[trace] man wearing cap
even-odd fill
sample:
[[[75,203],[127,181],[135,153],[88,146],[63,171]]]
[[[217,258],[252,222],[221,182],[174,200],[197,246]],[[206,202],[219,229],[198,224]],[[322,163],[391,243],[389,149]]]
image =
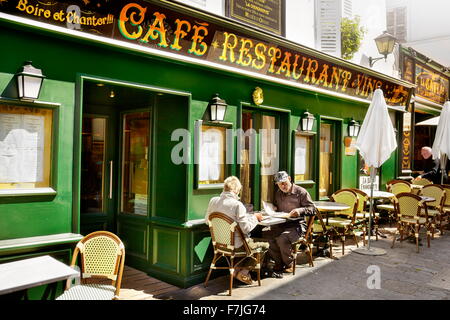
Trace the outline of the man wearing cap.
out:
[[[307,190],[291,182],[291,178],[285,171],[281,171],[274,175],[274,180],[280,189],[276,191],[273,204],[277,207],[277,211],[289,213],[290,218],[299,217],[299,219],[293,220],[289,220],[285,223],[271,226],[270,231],[263,232],[263,237],[269,241],[269,249],[268,253],[275,263],[273,270],[276,276],[283,272],[292,272],[293,264],[292,243],[296,242],[299,238],[305,234],[306,230],[306,225],[305,216],[311,216],[315,215],[315,208],[311,198]]]

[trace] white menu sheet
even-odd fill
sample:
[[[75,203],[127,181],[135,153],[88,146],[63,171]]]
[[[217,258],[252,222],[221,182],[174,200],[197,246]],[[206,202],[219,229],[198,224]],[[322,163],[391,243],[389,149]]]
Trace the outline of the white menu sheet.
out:
[[[44,116],[17,114],[0,114],[0,183],[38,182],[43,180],[44,144]]]

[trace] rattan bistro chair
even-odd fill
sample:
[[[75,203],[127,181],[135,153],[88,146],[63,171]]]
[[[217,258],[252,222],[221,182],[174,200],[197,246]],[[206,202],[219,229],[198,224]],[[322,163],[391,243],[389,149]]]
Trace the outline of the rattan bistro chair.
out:
[[[125,254],[125,249],[123,243],[115,234],[105,231],[98,231],[89,234],[79,241],[75,249],[72,260],[71,267],[76,265],[78,254],[80,257],[80,276],[81,284],[73,286],[71,286],[71,280],[67,281],[65,292],[56,300],[109,300],[118,299],[124,266]],[[111,281],[111,285],[104,283]]]
[[[354,188],[350,189],[357,194],[358,198],[358,208],[356,214],[356,220],[362,224],[364,228],[364,234],[368,234],[370,212],[367,211],[367,204],[369,197],[364,191]],[[372,216],[374,232],[377,240],[378,240],[378,233],[379,213],[377,212],[373,212],[373,218]],[[365,246],[365,237],[363,240]]]
[[[411,183],[416,186],[423,186],[421,187],[433,184],[433,182],[425,178],[417,179],[416,177]],[[420,187],[418,188],[412,188],[412,190],[411,192],[415,194],[420,195],[421,189]]]
[[[425,185],[420,191],[420,195],[431,197],[435,199],[434,201],[426,203],[427,207],[428,217],[430,220],[432,231],[432,239],[434,239],[434,233],[436,225],[438,225],[441,235],[443,234],[443,219],[444,221],[443,206],[445,201],[446,193],[444,189],[441,185],[434,184]]]
[[[407,182],[409,181],[399,180],[392,180],[388,182],[387,181],[386,187],[387,185],[387,191],[392,193],[395,195],[406,192],[411,192],[411,183]]]
[[[427,207],[421,200],[420,196],[410,193],[401,193],[396,196],[397,200],[395,204],[397,208],[398,220],[397,230],[400,234],[400,241],[403,241],[404,230],[408,235],[410,231],[415,234],[417,251],[419,253],[419,233],[422,226],[426,227],[427,233],[427,237],[428,247],[430,247],[430,224],[428,221]],[[396,240],[396,234],[394,234],[393,241],[391,248],[393,248]]]
[[[293,252],[293,275],[295,275],[296,265],[297,258],[298,252],[302,250],[307,252],[308,257],[310,266],[313,267],[314,265],[312,255],[313,238],[312,235],[314,223],[316,216],[307,217],[307,228],[304,236],[297,241],[292,244]]]
[[[358,225],[362,223],[356,219],[356,214],[358,207],[358,197],[356,193],[350,189],[341,189],[332,194],[330,198],[332,201],[347,204],[350,208],[346,210],[340,211],[337,214],[344,217],[330,217],[328,220],[328,224],[334,228],[336,235],[340,237],[342,245],[342,255],[345,251],[345,240],[346,236],[353,236],[357,247],[358,247],[358,241],[355,231],[358,227]],[[363,229],[363,238],[365,238],[365,233]]]
[[[386,203],[382,204],[376,206],[378,210],[383,210],[388,213],[389,223],[391,224],[392,221],[396,221],[397,219],[396,204],[395,206],[396,200],[396,195],[402,193],[411,193],[412,191],[411,185],[408,181],[400,180],[394,180],[389,181],[386,185],[387,187],[387,191],[394,194],[394,197],[390,199],[390,203]]]
[[[231,297],[232,292],[234,273],[235,268],[238,267],[244,269],[255,270],[257,273],[258,285],[261,286],[261,265],[264,254],[267,250],[260,247],[250,248],[238,223],[223,213],[215,212],[209,215],[207,221],[210,229],[214,251],[214,256],[209,269],[204,285],[206,287],[213,269],[228,269],[230,273],[229,294]],[[236,231],[238,236],[242,238],[243,246],[236,248],[234,247]],[[219,267],[215,265],[220,258],[225,258],[228,266]],[[247,259],[251,259],[255,262],[255,266],[248,267],[243,265],[243,262]]]
[[[442,208],[442,217],[445,221],[445,218],[447,218],[447,226],[450,222],[450,185],[442,185],[445,191],[445,196]]]
[[[428,185],[433,184],[433,182],[425,178],[417,179],[417,178],[413,180],[412,181],[411,183],[415,185],[419,185],[424,186]]]

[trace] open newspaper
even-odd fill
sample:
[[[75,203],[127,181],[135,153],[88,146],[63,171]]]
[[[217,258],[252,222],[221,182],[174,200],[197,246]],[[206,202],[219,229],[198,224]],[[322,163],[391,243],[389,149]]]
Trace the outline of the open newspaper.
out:
[[[272,217],[288,219],[289,217],[289,213],[283,212],[277,212],[274,210],[275,208],[273,204],[268,202],[263,201],[263,209],[267,216]]]

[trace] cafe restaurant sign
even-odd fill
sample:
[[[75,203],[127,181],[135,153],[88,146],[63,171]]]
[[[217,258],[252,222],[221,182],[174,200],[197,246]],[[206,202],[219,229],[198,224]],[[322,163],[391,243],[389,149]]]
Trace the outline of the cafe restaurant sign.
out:
[[[126,42],[158,50],[162,50],[244,70],[301,84],[364,99],[370,99],[375,89],[379,86],[383,91],[388,105],[406,106],[410,93],[410,88],[360,71],[352,69],[337,60],[317,58],[313,54],[305,52],[299,47],[292,49],[256,37],[197,17],[191,17],[148,1],[90,1],[86,0],[78,1],[4,0],[0,6],[0,12],[22,17],[66,28]]]

